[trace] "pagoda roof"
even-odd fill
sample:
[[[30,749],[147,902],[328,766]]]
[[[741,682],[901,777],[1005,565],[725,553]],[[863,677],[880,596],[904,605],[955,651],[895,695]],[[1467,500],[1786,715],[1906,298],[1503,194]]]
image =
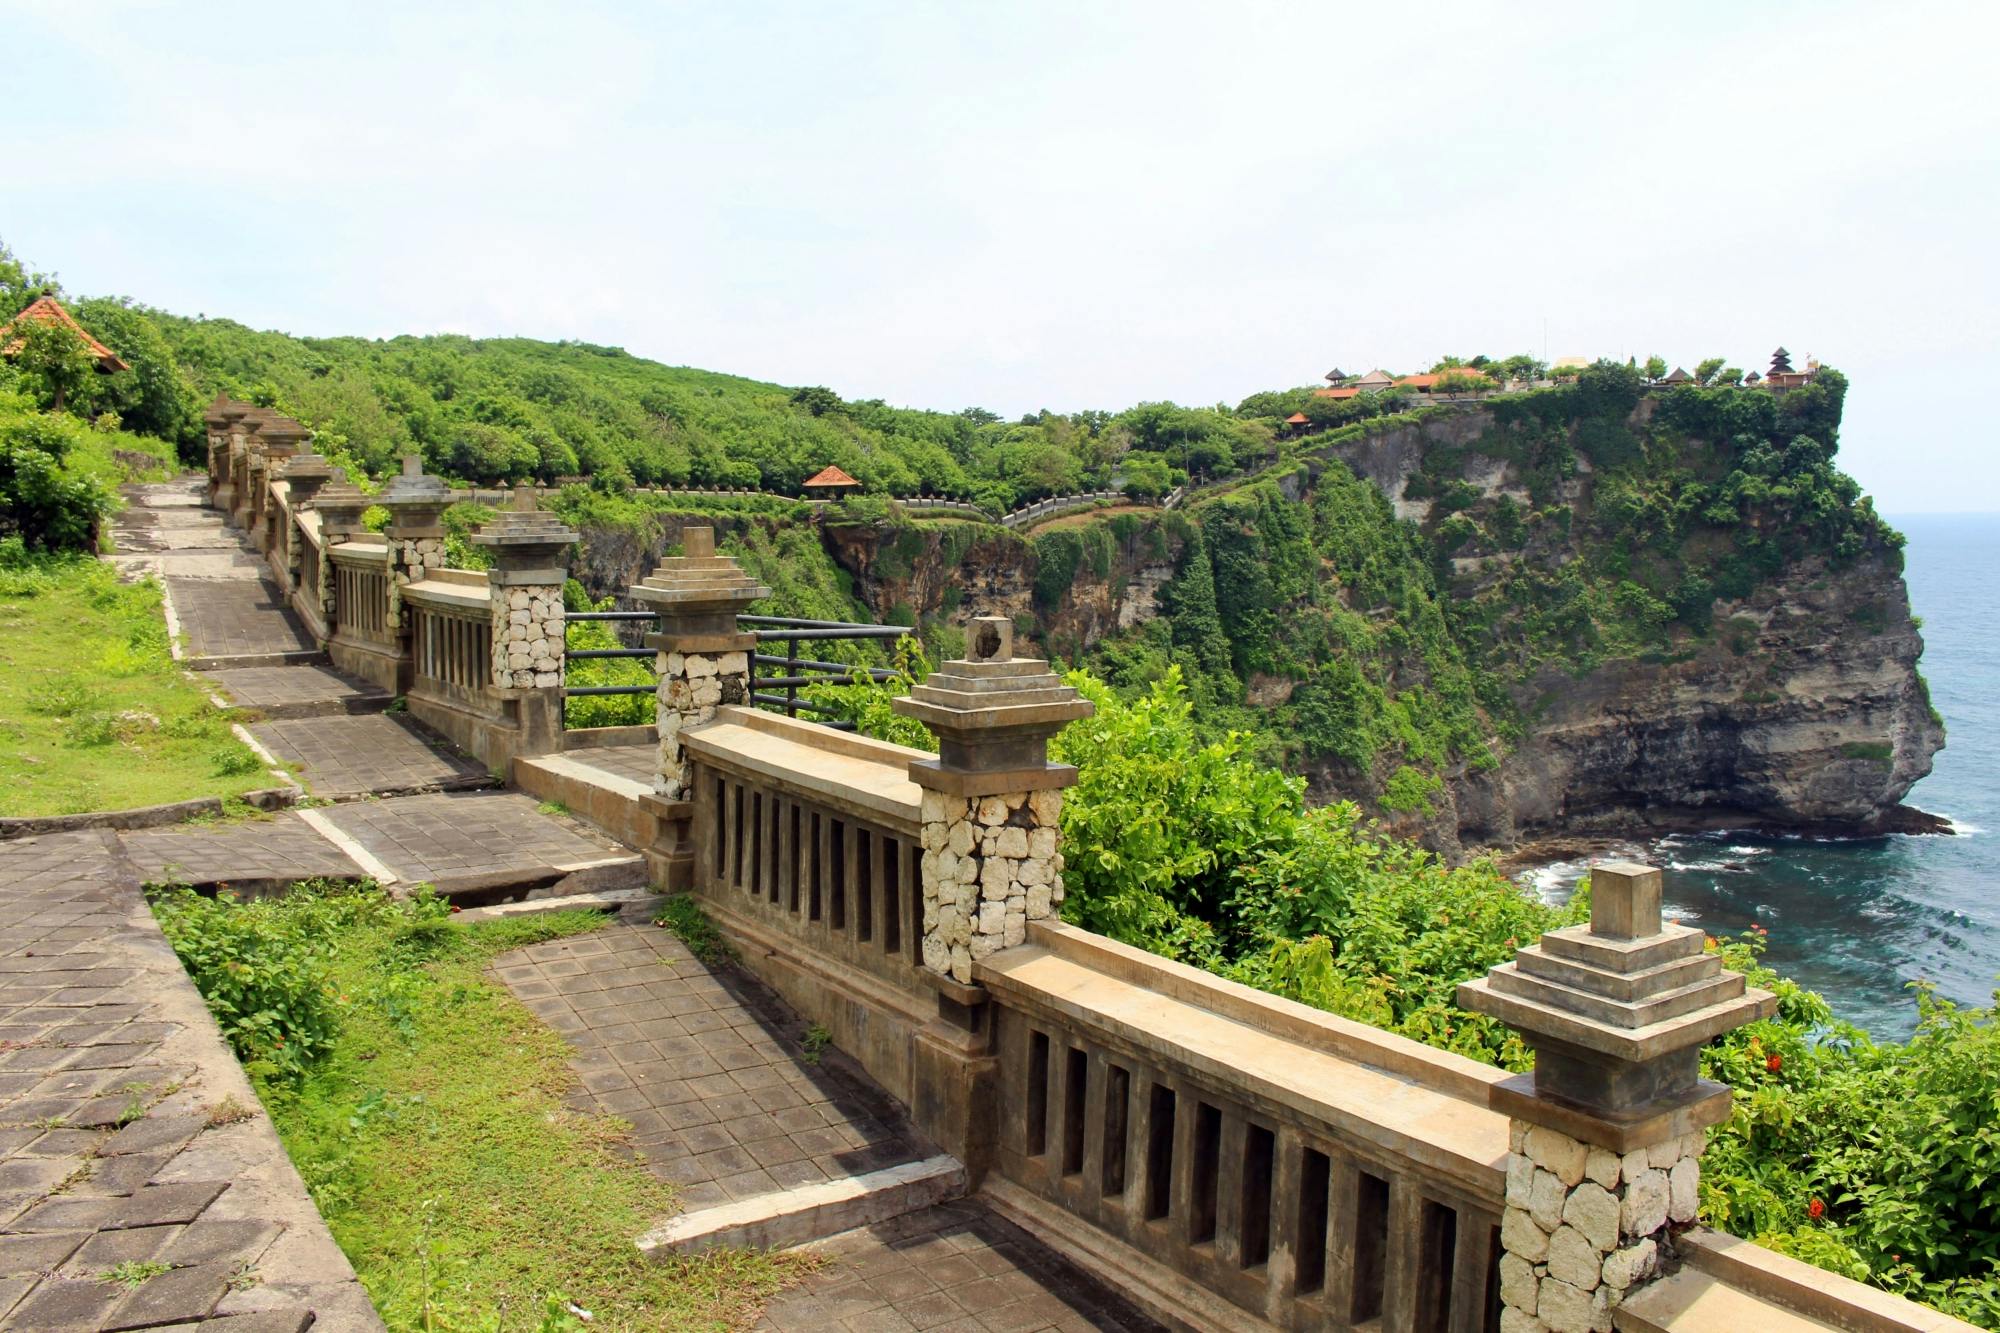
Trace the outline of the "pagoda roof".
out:
[[[98,362],[100,369],[109,372],[129,369],[128,365],[114,352],[83,329],[60,302],[51,294],[45,293],[29,305],[4,326],[0,326],[0,339],[14,332],[22,320],[32,320],[67,327],[81,338]],[[0,348],[0,354],[12,356],[21,348],[23,339],[17,336]]]
[[[1309,419],[1304,414],[1299,412],[1295,412],[1286,419],[1286,424],[1298,425],[1299,424],[1308,424]]]
[[[1390,376],[1378,368],[1369,372],[1361,377],[1356,383],[1362,387],[1369,387],[1386,386],[1394,382]]]
[[[804,487],[861,487],[861,483],[836,465],[830,465],[803,483]]]
[[[1682,368],[1677,367],[1664,378],[1664,383],[1676,384],[1692,382],[1694,377]]]

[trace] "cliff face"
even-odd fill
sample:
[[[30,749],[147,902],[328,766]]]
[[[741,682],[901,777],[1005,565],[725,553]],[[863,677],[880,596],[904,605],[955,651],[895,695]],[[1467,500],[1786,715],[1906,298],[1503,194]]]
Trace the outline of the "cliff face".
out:
[[[1580,677],[1545,668],[1515,689],[1530,720],[1525,734],[1494,770],[1453,775],[1433,841],[1504,846],[1546,835],[1731,827],[1787,828],[1836,835],[1926,827],[1899,805],[1945,740],[1916,667],[1922,648],[1900,574],[1878,556],[1831,575],[1820,561],[1804,566],[1742,601],[1717,605],[1721,633],[1679,661],[1611,661]],[[1313,775],[1324,796],[1336,795],[1340,777],[1323,769]]]
[[[1074,658],[1113,634],[1143,624],[1158,615],[1160,590],[1173,576],[1179,544],[1151,517],[1130,525],[1124,537],[1100,522],[1090,559],[1078,560],[1071,579],[1054,599],[1036,596],[1043,563],[1034,546],[1004,529],[955,523],[920,526],[892,533],[861,526],[827,526],[822,533],[828,554],[853,578],[856,596],[878,619],[912,612],[924,623],[939,622],[963,627],[975,615],[1008,615],[1044,649]]]

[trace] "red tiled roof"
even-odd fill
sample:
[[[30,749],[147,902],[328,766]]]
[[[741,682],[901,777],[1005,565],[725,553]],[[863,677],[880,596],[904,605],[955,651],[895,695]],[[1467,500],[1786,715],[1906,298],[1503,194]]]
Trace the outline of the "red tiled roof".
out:
[[[68,327],[82,339],[99,362],[101,368],[110,371],[130,369],[114,352],[85,331],[53,296],[45,294],[35,300],[6,325],[0,328],[0,338],[5,338],[23,320],[34,320]],[[13,355],[21,347],[22,339],[17,337],[0,349],[0,354]]]
[[[1335,399],[1350,399],[1358,396],[1363,391],[1357,387],[1344,387],[1340,388],[1327,388],[1315,390],[1313,395],[1318,398]]]
[[[820,472],[803,483],[804,487],[862,486],[860,482],[835,465],[829,465]]]
[[[1469,376],[1483,379],[1488,378],[1482,371],[1469,367],[1459,367],[1440,371],[1402,377],[1395,382],[1399,387],[1426,388],[1434,387],[1441,380],[1449,376]]]
[[[1308,418],[1302,413],[1296,412],[1286,419],[1286,424],[1308,424]]]

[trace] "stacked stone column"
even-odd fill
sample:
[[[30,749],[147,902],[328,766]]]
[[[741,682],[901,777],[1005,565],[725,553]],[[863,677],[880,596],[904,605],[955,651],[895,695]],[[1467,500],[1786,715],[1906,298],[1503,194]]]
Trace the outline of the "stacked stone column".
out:
[[[1063,896],[1059,828],[1062,790],[1077,778],[1074,768],[1047,762],[1046,741],[1070,721],[1094,713],[1094,706],[1052,674],[1044,661],[1012,657],[1012,624],[1003,617],[979,617],[970,624],[967,658],[945,664],[908,695],[893,701],[895,711],[923,722],[940,740],[939,758],[912,762],[911,777],[922,789],[923,961],[932,972],[962,984],[972,982],[974,962],[1025,940],[1028,922],[1052,917]]]
[[[337,631],[337,601],[335,589],[335,566],[331,557],[332,549],[364,532],[363,515],[370,503],[369,497],[348,481],[344,469],[332,468],[328,479],[313,493],[311,507],[319,514],[322,557],[319,563],[319,585],[317,590],[323,623],[329,637]]]
[[[249,406],[219,394],[203,412],[207,439],[207,501],[210,505],[227,510],[233,506],[234,493],[230,454],[232,425]]]
[[[1510,962],[1458,988],[1461,1006],[1498,1017],[1520,1032],[1536,1053],[1535,1071],[1495,1084],[1490,1101],[1511,1120],[1500,1265],[1503,1333],[1607,1333],[1613,1311],[1631,1289],[1651,1276],[1670,1250],[1673,1229],[1696,1220],[1700,1158],[1707,1128],[1730,1115],[1730,1090],[1699,1075],[1699,1047],[1711,1038],[1774,1012],[1775,1000],[1705,953],[1699,929],[1661,924],[1661,872],[1638,864],[1610,864],[1593,869],[1591,923],[1548,933]]]
[[[252,533],[257,545],[268,552],[279,542],[279,508],[271,492],[272,486],[281,479],[284,467],[296,455],[309,432],[296,419],[273,413],[267,415],[260,424],[259,435],[263,445],[264,476],[257,489],[257,504],[251,515]]]
[[[425,578],[427,573],[446,565],[442,511],[450,504],[450,489],[438,478],[425,474],[416,454],[404,457],[402,471],[374,501],[390,511],[390,519],[383,532],[387,540],[389,577],[387,626],[392,632],[403,633],[408,628],[403,610],[402,589]]]
[[[218,495],[218,506],[235,522],[247,497],[248,477],[248,451],[250,439],[254,433],[257,408],[249,404],[236,403],[222,411],[226,423],[227,445],[226,476],[222,494]]]
[[[290,517],[275,537],[280,547],[287,591],[298,587],[301,563],[300,539],[295,529],[300,517],[309,506],[315,494],[335,473],[325,458],[309,450],[289,457],[276,471],[275,478],[287,484],[290,501]]]
[[[511,509],[503,511],[471,536],[472,543],[491,549],[496,563],[488,574],[491,593],[492,682],[502,689],[551,689],[562,685],[565,636],[563,585],[568,574],[563,554],[580,536],[554,516],[538,510],[531,490],[518,494]]]
[[[655,799],[646,805],[658,824],[654,842],[646,853],[655,883],[671,892],[692,886],[690,766],[679,740],[683,731],[711,720],[719,706],[749,703],[751,658],[756,636],[739,631],[735,618],[770,591],[745,573],[734,559],[716,554],[712,527],[688,527],[682,533],[682,556],[666,558],[645,581],[629,588],[630,599],[656,612],[661,627],[645,639],[656,652],[659,756],[655,779]]]

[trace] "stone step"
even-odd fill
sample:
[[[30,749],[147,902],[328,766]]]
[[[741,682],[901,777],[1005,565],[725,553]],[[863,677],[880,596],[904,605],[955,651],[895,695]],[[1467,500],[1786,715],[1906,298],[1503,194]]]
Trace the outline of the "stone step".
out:
[[[575,910],[595,910],[610,915],[622,915],[630,919],[649,919],[665,898],[648,887],[578,893],[516,902],[498,903],[466,909],[457,917],[460,922],[469,924],[486,921]]]
[[[915,1210],[962,1197],[969,1187],[964,1167],[955,1157],[941,1155],[851,1177],[756,1196],[676,1216],[636,1239],[641,1255],[657,1260],[719,1248],[790,1248],[860,1227],[873,1225]]]
[[[512,785],[540,800],[559,803],[574,817],[586,822],[623,845],[636,848],[648,847],[653,841],[652,817],[644,811],[639,798],[652,793],[652,776],[658,765],[657,741],[634,745],[577,749],[560,754],[515,759],[511,773]]]
[[[253,711],[265,719],[292,719],[339,716],[381,712],[393,702],[393,696],[387,691],[315,662],[283,665],[211,669],[205,674],[217,706],[230,711]]]

